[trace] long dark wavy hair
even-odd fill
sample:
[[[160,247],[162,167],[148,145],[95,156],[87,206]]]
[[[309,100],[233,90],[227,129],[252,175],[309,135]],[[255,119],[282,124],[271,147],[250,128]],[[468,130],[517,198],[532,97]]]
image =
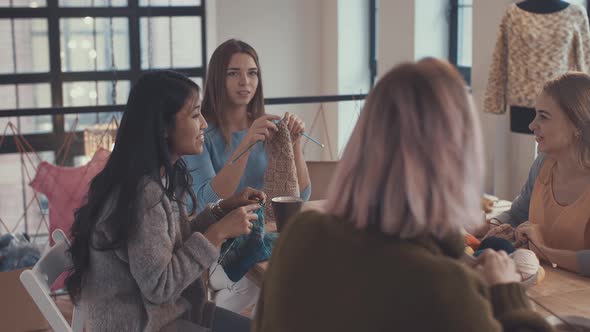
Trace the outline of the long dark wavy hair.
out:
[[[174,129],[176,113],[180,111],[190,97],[201,92],[199,86],[182,74],[171,71],[154,71],[142,75],[132,87],[116,138],[115,146],[104,169],[91,181],[85,205],[76,211],[74,223],[71,230],[72,244],[69,250],[73,263],[70,273],[65,282],[68,291],[74,303],[79,301],[85,276],[90,266],[90,248],[102,251],[124,247],[138,220],[138,202],[146,179],[152,179],[159,182],[162,176],[167,180],[164,189],[165,195],[172,200],[189,195],[192,202],[192,215],[196,206],[196,197],[191,187],[192,179],[182,158],[172,164],[166,132],[171,133]],[[92,241],[92,236],[98,222],[103,219],[111,238],[110,242],[97,244]],[[106,203],[113,198],[113,194],[118,196],[110,213],[103,216]]]

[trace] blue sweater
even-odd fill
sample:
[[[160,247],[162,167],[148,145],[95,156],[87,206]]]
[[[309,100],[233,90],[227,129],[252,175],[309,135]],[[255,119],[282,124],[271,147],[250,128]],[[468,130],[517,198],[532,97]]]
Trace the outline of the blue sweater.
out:
[[[218,127],[211,124],[205,133],[205,142],[202,155],[184,156],[189,171],[193,179],[193,189],[197,198],[198,212],[204,209],[207,204],[215,202],[220,199],[219,195],[215,192],[211,186],[211,181],[229,160],[229,159],[246,135],[247,130],[240,131],[232,133],[232,147],[228,149],[222,134]],[[251,151],[247,164],[236,190],[238,192],[247,187],[251,187],[259,190],[263,190],[264,182],[264,173],[268,164],[268,158],[263,143],[257,143]],[[300,197],[307,201],[311,194],[311,184],[301,192]]]
[[[543,154],[539,154],[539,155],[531,166],[527,180],[520,193],[514,200],[512,204],[511,209],[493,218],[496,219],[502,223],[508,223],[514,227],[516,227],[529,219],[529,207],[534,185],[541,169],[545,158]],[[590,250],[581,250],[576,253],[579,269],[579,273],[584,276],[590,277]]]

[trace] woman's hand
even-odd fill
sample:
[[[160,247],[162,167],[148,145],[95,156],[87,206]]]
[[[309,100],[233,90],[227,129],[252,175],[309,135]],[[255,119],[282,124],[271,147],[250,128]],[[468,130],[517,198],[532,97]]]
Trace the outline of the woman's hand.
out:
[[[204,235],[209,241],[217,247],[219,247],[226,239],[233,238],[250,233],[253,226],[253,221],[258,220],[258,215],[252,212],[261,206],[258,204],[251,204],[249,205],[243,206],[233,210],[220,220],[208,228]]]
[[[490,286],[501,284],[517,282],[521,282],[521,276],[517,271],[515,262],[509,257],[505,251],[499,251],[497,252],[491,249],[485,249],[483,253],[478,256],[476,267],[482,277],[487,283]]]
[[[284,120],[291,135],[292,140],[294,144],[299,141],[302,133],[304,132],[305,128],[305,123],[298,117],[294,114],[287,112],[286,114],[285,112]]]
[[[246,205],[258,203],[262,202],[262,203],[266,202],[266,196],[264,192],[248,187],[237,193],[235,193],[230,197],[221,201],[219,204],[222,211],[228,212],[235,209]]]
[[[528,221],[519,225],[515,230],[515,238],[516,242],[520,241],[524,243],[531,241],[535,244],[529,247],[533,248],[536,246],[542,246],[544,243],[537,224],[534,224]]]
[[[256,119],[248,130],[242,142],[248,146],[253,143],[260,141],[266,141],[271,137],[274,132],[279,131],[275,123],[273,123],[274,120],[278,120],[282,119],[277,115],[265,114]]]

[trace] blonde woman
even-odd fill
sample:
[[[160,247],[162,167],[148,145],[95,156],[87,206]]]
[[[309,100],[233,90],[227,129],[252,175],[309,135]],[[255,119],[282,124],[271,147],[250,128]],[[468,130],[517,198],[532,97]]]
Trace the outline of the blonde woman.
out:
[[[530,221],[526,226],[517,228],[520,236],[526,235],[535,245],[528,246],[543,260],[550,260],[565,269],[590,277],[590,75],[578,72],[571,72],[546,83],[536,101],[536,117],[528,127],[534,132],[540,154],[531,167],[528,180],[510,210],[491,220],[490,224],[510,223],[514,228],[526,221]]]
[[[314,212],[303,213],[289,224],[276,245],[265,279],[254,324],[255,331],[443,331],[547,331],[551,329],[539,315],[532,311],[513,263],[504,252],[485,251],[479,258],[475,269],[466,266],[458,260],[464,251],[460,228],[481,223],[479,204],[483,171],[480,130],[461,76],[449,63],[434,59],[426,59],[417,63],[399,65],[383,77],[370,94],[344,153],[330,190],[325,214]]]

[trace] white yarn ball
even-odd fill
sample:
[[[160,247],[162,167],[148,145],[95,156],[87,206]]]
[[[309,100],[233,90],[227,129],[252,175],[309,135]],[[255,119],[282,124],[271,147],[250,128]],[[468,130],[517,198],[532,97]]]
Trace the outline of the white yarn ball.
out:
[[[538,272],[540,265],[539,259],[537,257],[534,252],[526,249],[519,249],[515,251],[509,256],[515,261],[517,270],[521,275],[522,279],[525,280],[534,275]]]

